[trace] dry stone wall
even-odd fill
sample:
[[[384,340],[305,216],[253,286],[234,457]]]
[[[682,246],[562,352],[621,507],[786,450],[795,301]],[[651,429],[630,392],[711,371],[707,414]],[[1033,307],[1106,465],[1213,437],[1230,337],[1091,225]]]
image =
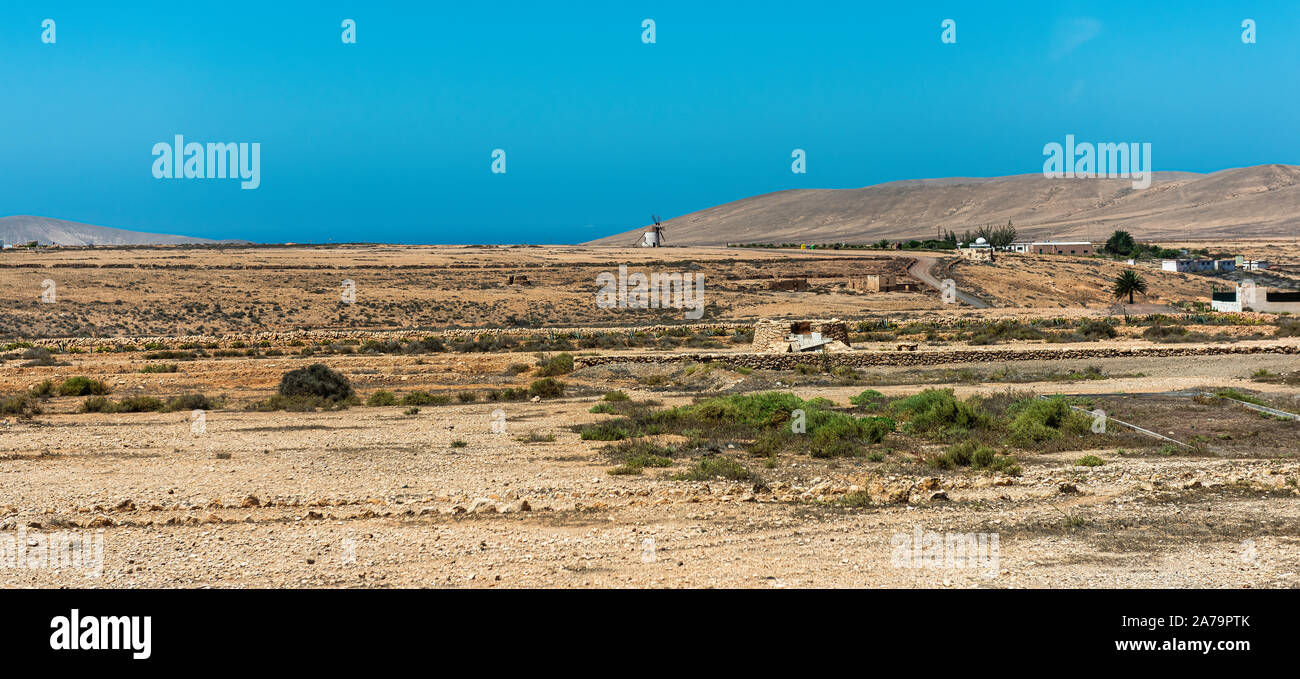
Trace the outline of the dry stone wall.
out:
[[[862,368],[877,366],[915,366],[1005,361],[1070,360],[1133,357],[1165,357],[1237,354],[1300,354],[1300,344],[1270,344],[1266,345],[1232,345],[1070,348],[916,351],[863,351],[839,353],[772,354],[768,353],[712,353],[628,354],[596,356],[582,356],[575,358],[575,367],[627,363],[650,364],[669,364],[684,361],[720,363],[732,368],[743,367],[755,369],[790,370],[801,364],[821,365],[824,361],[833,366],[848,366]]]

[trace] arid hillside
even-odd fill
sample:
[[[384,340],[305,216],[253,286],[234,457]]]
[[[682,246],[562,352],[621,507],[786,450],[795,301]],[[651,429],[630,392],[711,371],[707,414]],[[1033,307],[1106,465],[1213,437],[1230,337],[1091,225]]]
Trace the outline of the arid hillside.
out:
[[[664,221],[666,243],[670,245],[715,245],[736,242],[870,243],[880,239],[933,238],[940,230],[962,231],[1011,221],[1024,237],[1103,241],[1115,229],[1125,229],[1140,239],[1181,239],[1290,237],[1300,225],[1300,166],[1264,165],[1209,173],[1155,172],[1150,188],[1135,191],[1129,179],[1048,179],[1039,174],[986,178],[957,178],[898,181],[857,189],[791,190],[753,196]],[[600,245],[627,245],[635,242],[638,233],[631,231],[592,241]]]

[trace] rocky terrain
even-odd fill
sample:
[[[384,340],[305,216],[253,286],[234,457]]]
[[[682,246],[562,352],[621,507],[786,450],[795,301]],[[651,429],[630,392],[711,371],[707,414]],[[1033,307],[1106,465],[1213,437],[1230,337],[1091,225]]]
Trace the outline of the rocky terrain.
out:
[[[758,289],[786,254],[691,251],[699,262],[727,262],[736,318],[684,323],[633,317],[623,324],[416,328],[378,318],[372,327],[327,327],[231,318],[215,330],[210,316],[176,307],[176,333],[67,336],[29,332],[0,344],[0,587],[1067,587],[1300,587],[1300,422],[1250,407],[1300,414],[1300,368],[1293,319],[1272,315],[1184,313],[1125,318],[1097,308],[949,308],[923,292],[909,298],[841,294],[860,305],[848,325],[852,360],[754,353],[747,295],[790,295],[786,310],[797,319],[838,303],[834,293],[777,293]],[[347,277],[358,256],[383,258],[469,295],[475,276],[496,286],[506,269],[480,267],[479,249],[322,250],[312,260],[299,251],[257,250],[242,263],[163,248],[105,254],[102,269],[75,252],[45,253],[49,260],[11,260],[3,276],[31,275],[27,264],[85,276],[121,299],[93,310],[107,318],[119,306],[144,314],[148,294],[219,295],[223,310],[241,290],[251,305],[295,299],[285,288],[233,285],[243,275]],[[784,448],[735,426],[729,414],[700,427],[673,419],[712,399],[756,399],[775,392],[842,422],[894,421],[879,437],[827,455],[794,433]],[[964,434],[929,430],[895,403],[938,387],[990,420]],[[314,364],[326,366],[351,384],[351,400],[299,407],[273,402],[286,373]],[[577,251],[529,249],[514,264],[536,264],[561,290],[587,276],[546,263],[582,263]],[[29,561],[63,541],[102,545],[102,569]],[[1020,441],[1014,413],[1058,396],[1075,409]],[[71,294],[48,309],[7,308],[0,320],[17,329],[30,319],[86,312]],[[948,462],[966,440],[989,447],[965,462]],[[500,292],[534,301],[550,294],[546,282],[524,293]],[[121,283],[123,273],[179,284]],[[984,545],[974,561],[961,562],[963,544]],[[632,465],[627,446],[656,451]],[[829,275],[842,262],[817,256]],[[440,298],[415,288],[412,299]]]

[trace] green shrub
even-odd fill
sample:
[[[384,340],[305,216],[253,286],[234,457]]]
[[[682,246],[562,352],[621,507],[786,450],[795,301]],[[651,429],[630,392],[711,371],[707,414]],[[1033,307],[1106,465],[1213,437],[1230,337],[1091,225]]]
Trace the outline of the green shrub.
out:
[[[540,377],[551,377],[572,372],[574,368],[574,357],[568,353],[561,353],[551,357],[542,359],[537,362],[538,368],[536,375]]]
[[[1095,455],[1088,455],[1080,458],[1076,463],[1076,465],[1081,466],[1092,467],[1101,466],[1105,464],[1103,459]]]
[[[917,435],[936,437],[948,437],[957,436],[976,429],[991,429],[995,424],[992,418],[969,401],[958,400],[951,389],[929,389],[912,396],[890,402],[888,406],[889,411],[907,418],[906,430]]]
[[[267,399],[253,404],[250,409],[266,412],[271,411],[306,412],[312,412],[319,409],[324,410],[340,410],[355,404],[357,399],[353,396],[343,400],[337,400],[308,395],[290,396],[277,394]]]
[[[629,422],[625,417],[618,420],[613,420],[584,427],[580,432],[580,439],[585,440],[618,441],[634,437],[639,435],[633,427],[629,426]]]
[[[603,401],[627,401],[630,397],[624,392],[620,390],[616,390],[605,393],[603,397]]]
[[[468,391],[457,392],[456,399],[463,403],[471,403],[478,400],[478,395],[476,392]]]
[[[0,398],[0,414],[9,415],[15,415],[22,419],[29,419],[35,415],[41,414],[42,411],[38,401],[27,394],[21,394],[12,396]]]
[[[347,400],[353,396],[353,388],[346,377],[322,364],[313,364],[307,367],[290,371],[283,376],[278,390],[279,396],[292,397],[312,397],[336,402]]]
[[[763,431],[749,448],[749,452],[756,456],[772,457],[783,451],[792,443],[793,435],[783,430]]]
[[[465,448],[468,444],[466,441],[457,439],[451,442],[450,446],[453,448]]]
[[[991,448],[970,440],[966,440],[951,446],[943,453],[929,457],[927,461],[930,466],[941,469],[953,469],[962,467],[999,472],[1014,476],[1020,475],[1021,469],[1014,456],[999,455]]]
[[[86,413],[95,412],[103,413],[108,412],[115,412],[113,407],[114,405],[108,398],[101,396],[96,396],[92,397],[88,397],[83,403],[80,411]]]
[[[546,377],[532,381],[528,389],[528,395],[541,397],[545,398],[558,397],[562,396],[566,388],[565,384],[550,377]]]
[[[449,395],[441,394],[431,394],[425,391],[413,391],[403,395],[400,401],[400,405],[409,406],[436,405],[445,405],[450,403],[452,399]]]
[[[821,458],[859,455],[865,453],[860,446],[878,443],[894,430],[895,424],[891,418],[857,418],[839,413],[829,413],[817,412],[810,423],[809,432],[811,434],[810,455]]]
[[[868,389],[854,396],[850,397],[849,402],[853,405],[871,410],[878,410],[886,405],[887,399],[884,395],[877,391]]]
[[[178,364],[167,364],[151,364],[143,366],[140,371],[142,373],[174,373],[178,371]]]
[[[59,395],[64,396],[101,395],[108,393],[109,390],[104,383],[98,380],[93,380],[83,376],[78,376],[65,379],[57,388]]]
[[[1059,438],[1065,433],[1082,434],[1090,429],[1091,423],[1090,418],[1072,410],[1064,399],[1059,397],[1045,399],[1035,398],[1025,399],[1012,405],[1007,411],[1014,416],[1009,425],[1010,441],[1017,445],[1026,446]]]
[[[672,465],[673,461],[671,456],[678,452],[673,448],[665,448],[643,441],[629,442],[606,446],[603,450],[614,461],[622,463],[608,470],[611,475],[630,475],[641,474],[643,467],[668,467]]]
[[[52,380],[47,379],[29,388],[28,393],[31,397],[47,398],[53,395],[55,390]]]
[[[386,390],[380,390],[371,394],[366,401],[366,406],[377,407],[392,406],[397,404],[398,400],[396,396],[391,392]]]
[[[698,461],[688,470],[675,476],[676,480],[705,481],[715,478],[721,478],[739,481],[744,481],[756,479],[756,475],[741,464],[729,458],[716,456],[706,456]]]

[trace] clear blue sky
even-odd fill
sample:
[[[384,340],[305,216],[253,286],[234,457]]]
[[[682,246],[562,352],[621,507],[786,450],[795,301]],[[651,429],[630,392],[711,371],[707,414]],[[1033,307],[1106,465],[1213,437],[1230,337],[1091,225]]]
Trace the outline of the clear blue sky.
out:
[[[8,0],[0,5],[0,215],[33,214],[130,229],[260,241],[577,242],[644,225],[652,211],[667,218],[747,196],[789,188],[850,188],[899,179],[1041,173],[1043,144],[1074,134],[1079,140],[1152,142],[1155,170],[1207,171],[1266,163],[1300,163],[1300,2],[763,2],[334,2],[133,2],[127,3]],[[261,188],[242,191],[234,181],[153,179],[151,147],[179,133],[192,142],[261,142]],[[790,173],[793,148],[807,150],[808,173]],[[507,151],[507,174],[490,173],[492,149]],[[357,45],[343,45],[341,21],[357,20]],[[957,22],[957,45],[941,44],[942,20]],[[1258,43],[1243,45],[1241,21],[1257,21]],[[644,18],[657,21],[657,44],[640,42]],[[57,44],[41,44],[41,22],[56,20]]]

